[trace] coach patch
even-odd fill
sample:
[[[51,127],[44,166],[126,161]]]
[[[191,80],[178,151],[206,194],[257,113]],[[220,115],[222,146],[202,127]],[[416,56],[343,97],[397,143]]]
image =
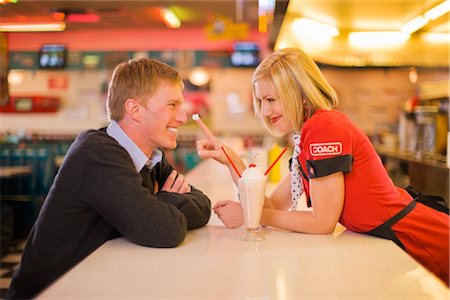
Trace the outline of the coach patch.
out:
[[[316,143],[310,144],[310,154],[313,156],[337,155],[338,155],[342,153],[342,143],[340,142],[330,142],[328,143]]]

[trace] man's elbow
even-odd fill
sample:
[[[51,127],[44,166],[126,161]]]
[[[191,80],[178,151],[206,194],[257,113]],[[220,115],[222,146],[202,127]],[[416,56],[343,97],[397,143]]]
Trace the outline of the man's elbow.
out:
[[[211,213],[211,210],[207,211],[203,211],[205,212],[199,214],[198,217],[190,219],[188,223],[188,229],[196,229],[205,226],[209,221]]]
[[[184,240],[186,235],[187,229],[183,229],[185,230],[175,230],[168,232],[167,232],[163,235],[152,238],[147,237],[144,239],[137,241],[131,241],[133,242],[140,245],[148,247],[161,248],[172,248],[176,247],[181,244]]]
[[[184,218],[179,221],[181,222],[169,224],[164,225],[158,228],[153,228],[147,232],[133,238],[130,238],[130,241],[140,245],[148,247],[163,248],[171,248],[176,247],[183,242],[186,236],[187,232],[187,224]]]
[[[172,248],[176,247],[181,244],[184,240],[186,236],[186,231],[180,231],[178,232],[174,232],[172,235],[167,237],[162,241],[158,244],[153,246],[153,247],[164,248]]]

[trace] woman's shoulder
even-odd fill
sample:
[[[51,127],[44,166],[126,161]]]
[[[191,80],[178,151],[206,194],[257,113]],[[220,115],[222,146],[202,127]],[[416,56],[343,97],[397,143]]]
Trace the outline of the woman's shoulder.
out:
[[[325,126],[330,125],[334,123],[340,123],[344,120],[348,120],[348,117],[343,113],[337,110],[326,110],[320,109],[315,112],[307,122],[305,122],[305,125],[310,126],[316,126],[319,124],[324,124]]]
[[[302,136],[321,136],[325,134],[337,134],[340,132],[352,132],[355,126],[351,120],[343,113],[339,111],[335,110],[317,110],[310,119],[305,122],[302,129]]]
[[[313,115],[313,117],[318,117],[318,118],[322,117],[333,118],[347,118],[347,117],[344,113],[340,111],[335,109],[328,110],[322,109],[318,109]]]

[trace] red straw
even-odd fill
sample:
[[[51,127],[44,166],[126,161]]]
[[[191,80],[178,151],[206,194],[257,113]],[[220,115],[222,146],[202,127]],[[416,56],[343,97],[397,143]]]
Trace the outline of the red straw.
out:
[[[226,152],[223,146],[221,148],[224,153],[228,159],[234,169],[238,175],[240,178],[241,176],[241,175],[238,170],[237,168],[231,159]]]
[[[281,157],[287,150],[287,147],[283,149],[283,150],[276,159],[269,167],[264,174],[265,175],[267,175],[273,167],[278,161]]]

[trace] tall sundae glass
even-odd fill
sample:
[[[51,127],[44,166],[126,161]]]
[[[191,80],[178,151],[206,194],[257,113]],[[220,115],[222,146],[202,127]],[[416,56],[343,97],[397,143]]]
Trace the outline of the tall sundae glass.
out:
[[[246,233],[241,239],[245,241],[261,241],[265,238],[258,232],[262,211],[264,204],[267,178],[263,173],[259,167],[250,167],[245,169],[238,181],[238,185],[239,197],[242,209]]]

